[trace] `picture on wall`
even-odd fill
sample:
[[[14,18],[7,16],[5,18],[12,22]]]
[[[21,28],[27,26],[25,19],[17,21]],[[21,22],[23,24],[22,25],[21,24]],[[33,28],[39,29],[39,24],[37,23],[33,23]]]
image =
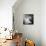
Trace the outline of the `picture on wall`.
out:
[[[23,23],[25,25],[30,25],[34,24],[34,15],[32,14],[24,14]]]
[[[13,32],[15,29],[15,23],[14,12],[13,15]]]

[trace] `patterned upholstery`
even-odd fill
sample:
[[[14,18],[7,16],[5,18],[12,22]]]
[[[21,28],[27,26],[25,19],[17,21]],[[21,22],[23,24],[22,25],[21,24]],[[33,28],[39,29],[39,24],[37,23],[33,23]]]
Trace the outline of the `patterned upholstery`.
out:
[[[31,40],[26,40],[25,42],[25,46],[35,46],[34,42]]]

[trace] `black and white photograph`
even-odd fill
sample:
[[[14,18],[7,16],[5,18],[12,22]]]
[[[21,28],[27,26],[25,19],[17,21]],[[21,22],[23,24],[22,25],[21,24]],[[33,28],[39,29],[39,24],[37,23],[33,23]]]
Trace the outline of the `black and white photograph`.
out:
[[[25,25],[29,25],[34,24],[34,18],[33,14],[24,14],[23,21],[24,26]]]

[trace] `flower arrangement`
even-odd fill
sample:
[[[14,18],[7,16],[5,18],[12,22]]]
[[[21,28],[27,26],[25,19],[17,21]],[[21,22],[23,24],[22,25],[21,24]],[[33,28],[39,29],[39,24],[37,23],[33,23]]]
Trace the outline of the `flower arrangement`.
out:
[[[12,36],[12,34],[13,30],[9,30],[9,29],[4,27],[0,27],[0,38],[7,38],[5,37],[9,38],[6,36]]]

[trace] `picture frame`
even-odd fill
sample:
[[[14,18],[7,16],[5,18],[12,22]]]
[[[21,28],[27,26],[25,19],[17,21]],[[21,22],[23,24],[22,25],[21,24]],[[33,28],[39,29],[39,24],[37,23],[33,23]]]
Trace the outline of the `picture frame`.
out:
[[[30,25],[34,24],[34,15],[32,14],[24,14],[23,20],[23,24],[26,25]]]

